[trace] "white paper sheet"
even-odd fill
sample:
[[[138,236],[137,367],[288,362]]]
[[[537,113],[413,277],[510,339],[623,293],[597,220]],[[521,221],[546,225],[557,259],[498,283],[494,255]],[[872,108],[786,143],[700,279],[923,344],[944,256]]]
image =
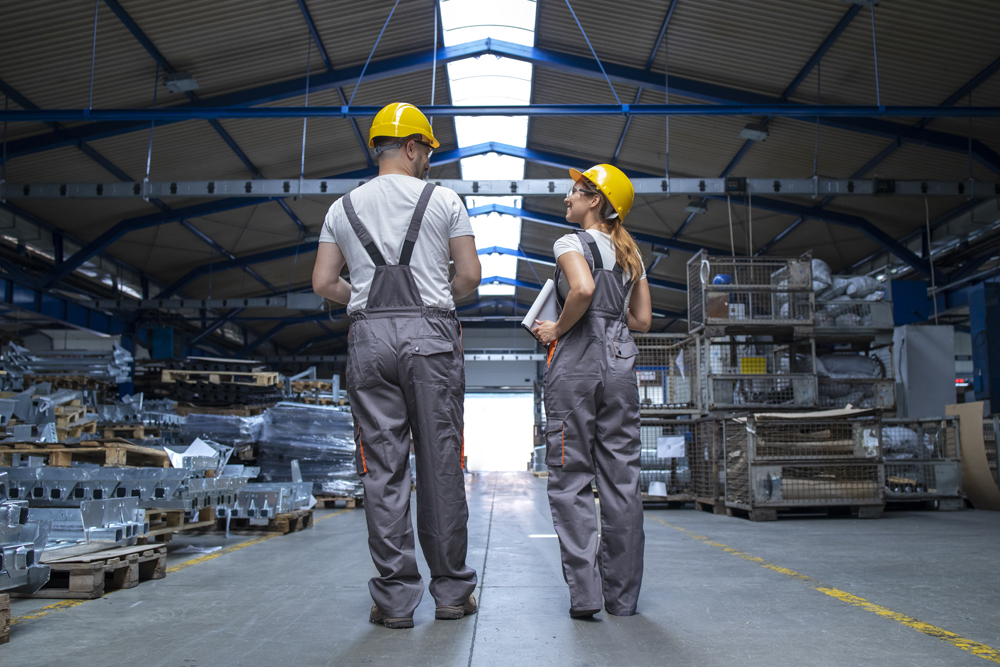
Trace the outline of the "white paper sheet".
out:
[[[666,486],[664,482],[654,481],[650,483],[648,493],[649,496],[666,497],[667,493]]]
[[[682,436],[657,436],[657,454],[658,458],[683,458],[685,455],[685,438]]]

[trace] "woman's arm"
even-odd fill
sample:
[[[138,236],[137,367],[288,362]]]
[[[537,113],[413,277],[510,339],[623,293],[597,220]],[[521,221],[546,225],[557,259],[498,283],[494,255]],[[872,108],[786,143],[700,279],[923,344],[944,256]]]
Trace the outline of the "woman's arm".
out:
[[[593,297],[594,287],[593,275],[584,256],[580,252],[571,251],[560,255],[557,261],[560,268],[565,275],[570,287],[563,310],[557,322],[546,321],[542,322],[537,320],[533,332],[542,344],[551,344],[571,329],[582,317],[589,307]]]
[[[635,284],[629,301],[628,312],[628,329],[644,333],[649,331],[652,319],[651,302],[647,279],[642,279]]]

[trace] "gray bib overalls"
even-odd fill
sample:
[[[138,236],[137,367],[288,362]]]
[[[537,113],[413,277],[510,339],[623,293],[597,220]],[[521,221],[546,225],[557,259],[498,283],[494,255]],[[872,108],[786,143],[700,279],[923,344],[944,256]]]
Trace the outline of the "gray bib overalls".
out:
[[[352,227],[376,267],[365,309],[352,314],[348,344],[347,390],[355,422],[357,470],[363,482],[370,551],[379,575],[368,582],[372,598],[387,617],[410,617],[422,598],[423,587],[417,566],[410,509],[409,451],[411,430],[416,461],[417,525],[421,547],[431,572],[430,590],[437,605],[462,606],[477,585],[476,572],[466,565],[468,512],[462,463],[465,374],[459,324],[454,311],[424,307],[409,262],[434,185],[429,183],[421,194],[409,225],[398,264],[388,266],[357,214],[349,194],[343,197],[344,209]]]
[[[614,616],[635,614],[642,576],[644,541],[642,506],[640,487],[640,433],[639,400],[634,364],[637,349],[627,327],[627,297],[632,280],[623,285],[623,269],[616,263],[612,270],[605,270],[600,252],[591,234],[577,230],[595,285],[592,302],[583,317],[550,350],[544,384],[549,503],[560,545],[564,577],[570,589],[570,610],[605,609]],[[601,512],[600,537],[591,482],[596,478]],[[557,265],[554,281],[558,284],[561,272]]]

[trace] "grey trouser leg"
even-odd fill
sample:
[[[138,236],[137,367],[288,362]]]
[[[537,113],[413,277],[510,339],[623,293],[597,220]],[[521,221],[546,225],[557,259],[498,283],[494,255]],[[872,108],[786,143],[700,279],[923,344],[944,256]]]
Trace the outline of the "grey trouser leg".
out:
[[[635,613],[642,578],[644,541],[641,495],[639,487],[640,454],[638,395],[630,360],[618,360],[612,355],[604,374],[605,380],[554,376],[546,386],[548,493],[555,529],[559,538],[564,575],[570,590],[570,609],[592,609],[604,607],[614,615],[629,615]],[[600,498],[601,518],[599,546],[596,510],[590,484],[595,477]]]
[[[410,617],[422,598],[423,586],[417,569],[410,509],[409,432],[413,430],[417,465],[418,525],[423,551],[432,573],[431,591],[438,605],[458,605],[472,593],[477,582],[475,572],[465,565],[468,515],[461,463],[462,397],[464,393],[464,366],[456,335],[445,338],[448,323],[455,327],[454,321],[411,318],[386,318],[354,321],[349,342],[348,392],[359,431],[356,457],[365,489],[365,503],[371,555],[380,575],[368,582],[372,598],[387,616]]]
[[[610,613],[619,616],[635,614],[642,579],[644,544],[642,498],[639,484],[641,444],[640,440],[638,394],[631,362],[612,358],[609,364],[607,381],[602,402],[598,410],[594,456],[597,472],[596,476],[602,516],[600,561],[606,610]]]

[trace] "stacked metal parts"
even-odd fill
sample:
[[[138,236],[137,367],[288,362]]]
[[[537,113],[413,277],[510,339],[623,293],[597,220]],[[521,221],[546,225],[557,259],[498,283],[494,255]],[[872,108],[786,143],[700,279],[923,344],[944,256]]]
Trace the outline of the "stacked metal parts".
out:
[[[51,525],[30,518],[27,502],[9,499],[6,474],[0,472],[0,592],[11,590],[27,594],[33,593],[43,586],[49,579],[49,566],[39,564]]]
[[[8,373],[18,377],[30,376],[36,380],[54,376],[69,376],[89,378],[104,383],[116,383],[128,381],[131,372],[133,357],[128,351],[116,344],[112,351],[69,350],[32,351],[11,343],[4,352],[4,366]]]
[[[247,484],[238,494],[235,504],[231,507],[216,507],[216,515],[220,518],[225,518],[228,527],[230,519],[248,519],[251,525],[265,525],[279,514],[283,514],[310,507],[312,503],[312,482],[303,482],[298,460],[292,460],[289,467],[292,481],[288,482],[257,483]]]
[[[261,479],[266,482],[290,481],[289,464],[293,458],[300,462],[303,480],[311,483],[315,495],[360,496],[363,491],[355,460],[355,440],[352,414],[339,407],[307,405],[294,403],[280,403],[266,411],[263,432],[258,447],[258,463],[261,469]]]
[[[209,407],[269,405],[281,400],[283,396],[283,386],[279,381],[280,377],[278,373],[269,372],[251,362],[237,360],[190,358],[184,361],[168,362],[161,372],[161,380],[169,386],[169,397],[174,400]]]
[[[785,415],[752,415],[725,420],[725,506],[746,511],[752,520],[775,520],[778,509],[847,507],[856,510],[861,518],[877,518],[883,513],[885,493],[885,471],[882,455],[882,431],[879,415],[834,419],[789,414]]]

